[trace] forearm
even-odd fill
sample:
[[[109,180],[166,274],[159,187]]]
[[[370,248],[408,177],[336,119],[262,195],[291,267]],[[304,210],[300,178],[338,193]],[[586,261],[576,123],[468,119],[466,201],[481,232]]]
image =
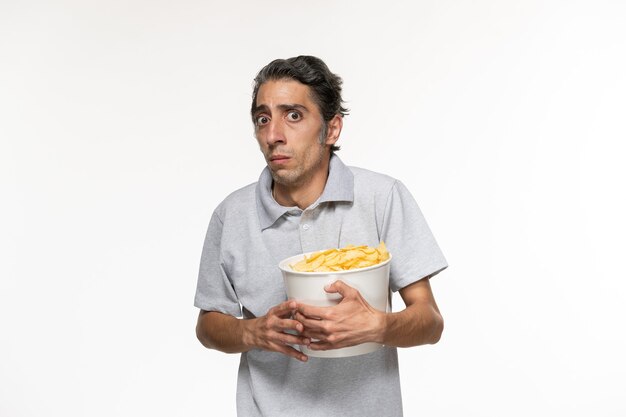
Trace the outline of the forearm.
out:
[[[443,318],[435,306],[428,304],[414,303],[402,311],[393,313],[384,313],[383,327],[381,333],[381,337],[383,345],[398,347],[408,347],[426,344],[433,344],[438,342],[441,336],[443,329]]]
[[[211,312],[201,311],[197,324],[196,330],[196,334],[202,345],[208,348],[217,350],[228,353],[239,353],[248,351],[252,348],[247,337],[248,328],[251,323],[247,320],[242,320],[235,317],[217,312]]]

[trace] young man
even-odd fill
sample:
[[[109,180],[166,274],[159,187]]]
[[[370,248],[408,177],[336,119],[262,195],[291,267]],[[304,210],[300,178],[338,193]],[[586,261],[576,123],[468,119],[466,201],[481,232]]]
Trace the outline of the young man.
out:
[[[431,291],[429,278],[446,268],[447,264],[417,205],[406,188],[393,178],[362,169],[346,167],[335,154],[346,110],[342,107],[341,81],[318,57],[300,56],[284,60],[275,60],[262,69],[255,79],[252,106],[255,135],[267,164],[258,181],[231,194],[216,209],[211,219],[202,254],[195,304],[201,310],[196,329],[198,338],[205,347],[231,353],[241,353],[237,393],[237,408],[239,416],[402,416],[402,411],[396,347],[405,347],[438,342],[443,328],[443,321]],[[376,246],[383,239],[393,256],[390,275],[390,289],[399,292],[407,308],[399,312],[389,313],[373,309],[355,289],[339,280],[326,290],[343,296],[337,306],[320,308],[287,300],[278,261],[297,254],[350,244]],[[379,342],[386,347],[366,355],[333,359],[308,357],[290,345],[305,345],[315,351],[351,346],[365,342]]]

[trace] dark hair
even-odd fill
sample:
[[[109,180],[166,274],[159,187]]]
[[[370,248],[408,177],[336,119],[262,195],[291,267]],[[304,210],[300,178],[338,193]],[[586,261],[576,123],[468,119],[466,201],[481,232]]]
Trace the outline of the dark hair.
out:
[[[286,59],[276,59],[261,69],[255,78],[254,82],[251,111],[254,112],[258,91],[261,85],[269,80],[292,79],[310,87],[313,101],[317,104],[323,120],[323,125],[320,138],[322,142],[326,136],[329,122],[336,115],[344,116],[348,114],[348,109],[342,106],[341,88],[342,80],[338,75],[332,73],[322,60],[313,56],[299,56]],[[331,153],[339,150],[340,146],[332,145]]]

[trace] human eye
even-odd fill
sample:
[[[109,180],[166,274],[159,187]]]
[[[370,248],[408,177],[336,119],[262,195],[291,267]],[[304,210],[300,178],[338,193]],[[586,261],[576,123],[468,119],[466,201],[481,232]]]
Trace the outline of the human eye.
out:
[[[268,117],[264,115],[260,115],[256,117],[255,122],[257,126],[262,126],[267,124],[268,122],[269,124],[269,117]]]
[[[294,110],[287,112],[287,117],[289,121],[297,121],[301,119],[302,117],[302,115],[298,112]]]

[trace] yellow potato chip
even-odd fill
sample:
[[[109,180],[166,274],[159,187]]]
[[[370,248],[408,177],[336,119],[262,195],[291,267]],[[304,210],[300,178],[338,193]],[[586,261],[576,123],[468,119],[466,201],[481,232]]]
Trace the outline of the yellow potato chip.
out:
[[[365,254],[362,258],[362,259],[373,262],[377,262],[378,261],[380,256],[379,255],[377,252],[376,252],[369,254]]]
[[[331,272],[333,271],[330,267],[322,265],[323,266],[318,267],[315,272]]]
[[[318,257],[311,262],[310,263],[311,267],[314,269],[318,268],[318,267],[322,266],[325,260],[325,256],[323,255],[322,255]]]
[[[352,249],[353,250],[350,250],[344,254],[344,262],[347,262],[351,260],[356,259],[362,256],[362,254],[360,251]]]
[[[371,266],[373,266],[375,263],[371,261],[359,260],[361,261],[356,262],[354,265],[355,268],[363,268]]]

